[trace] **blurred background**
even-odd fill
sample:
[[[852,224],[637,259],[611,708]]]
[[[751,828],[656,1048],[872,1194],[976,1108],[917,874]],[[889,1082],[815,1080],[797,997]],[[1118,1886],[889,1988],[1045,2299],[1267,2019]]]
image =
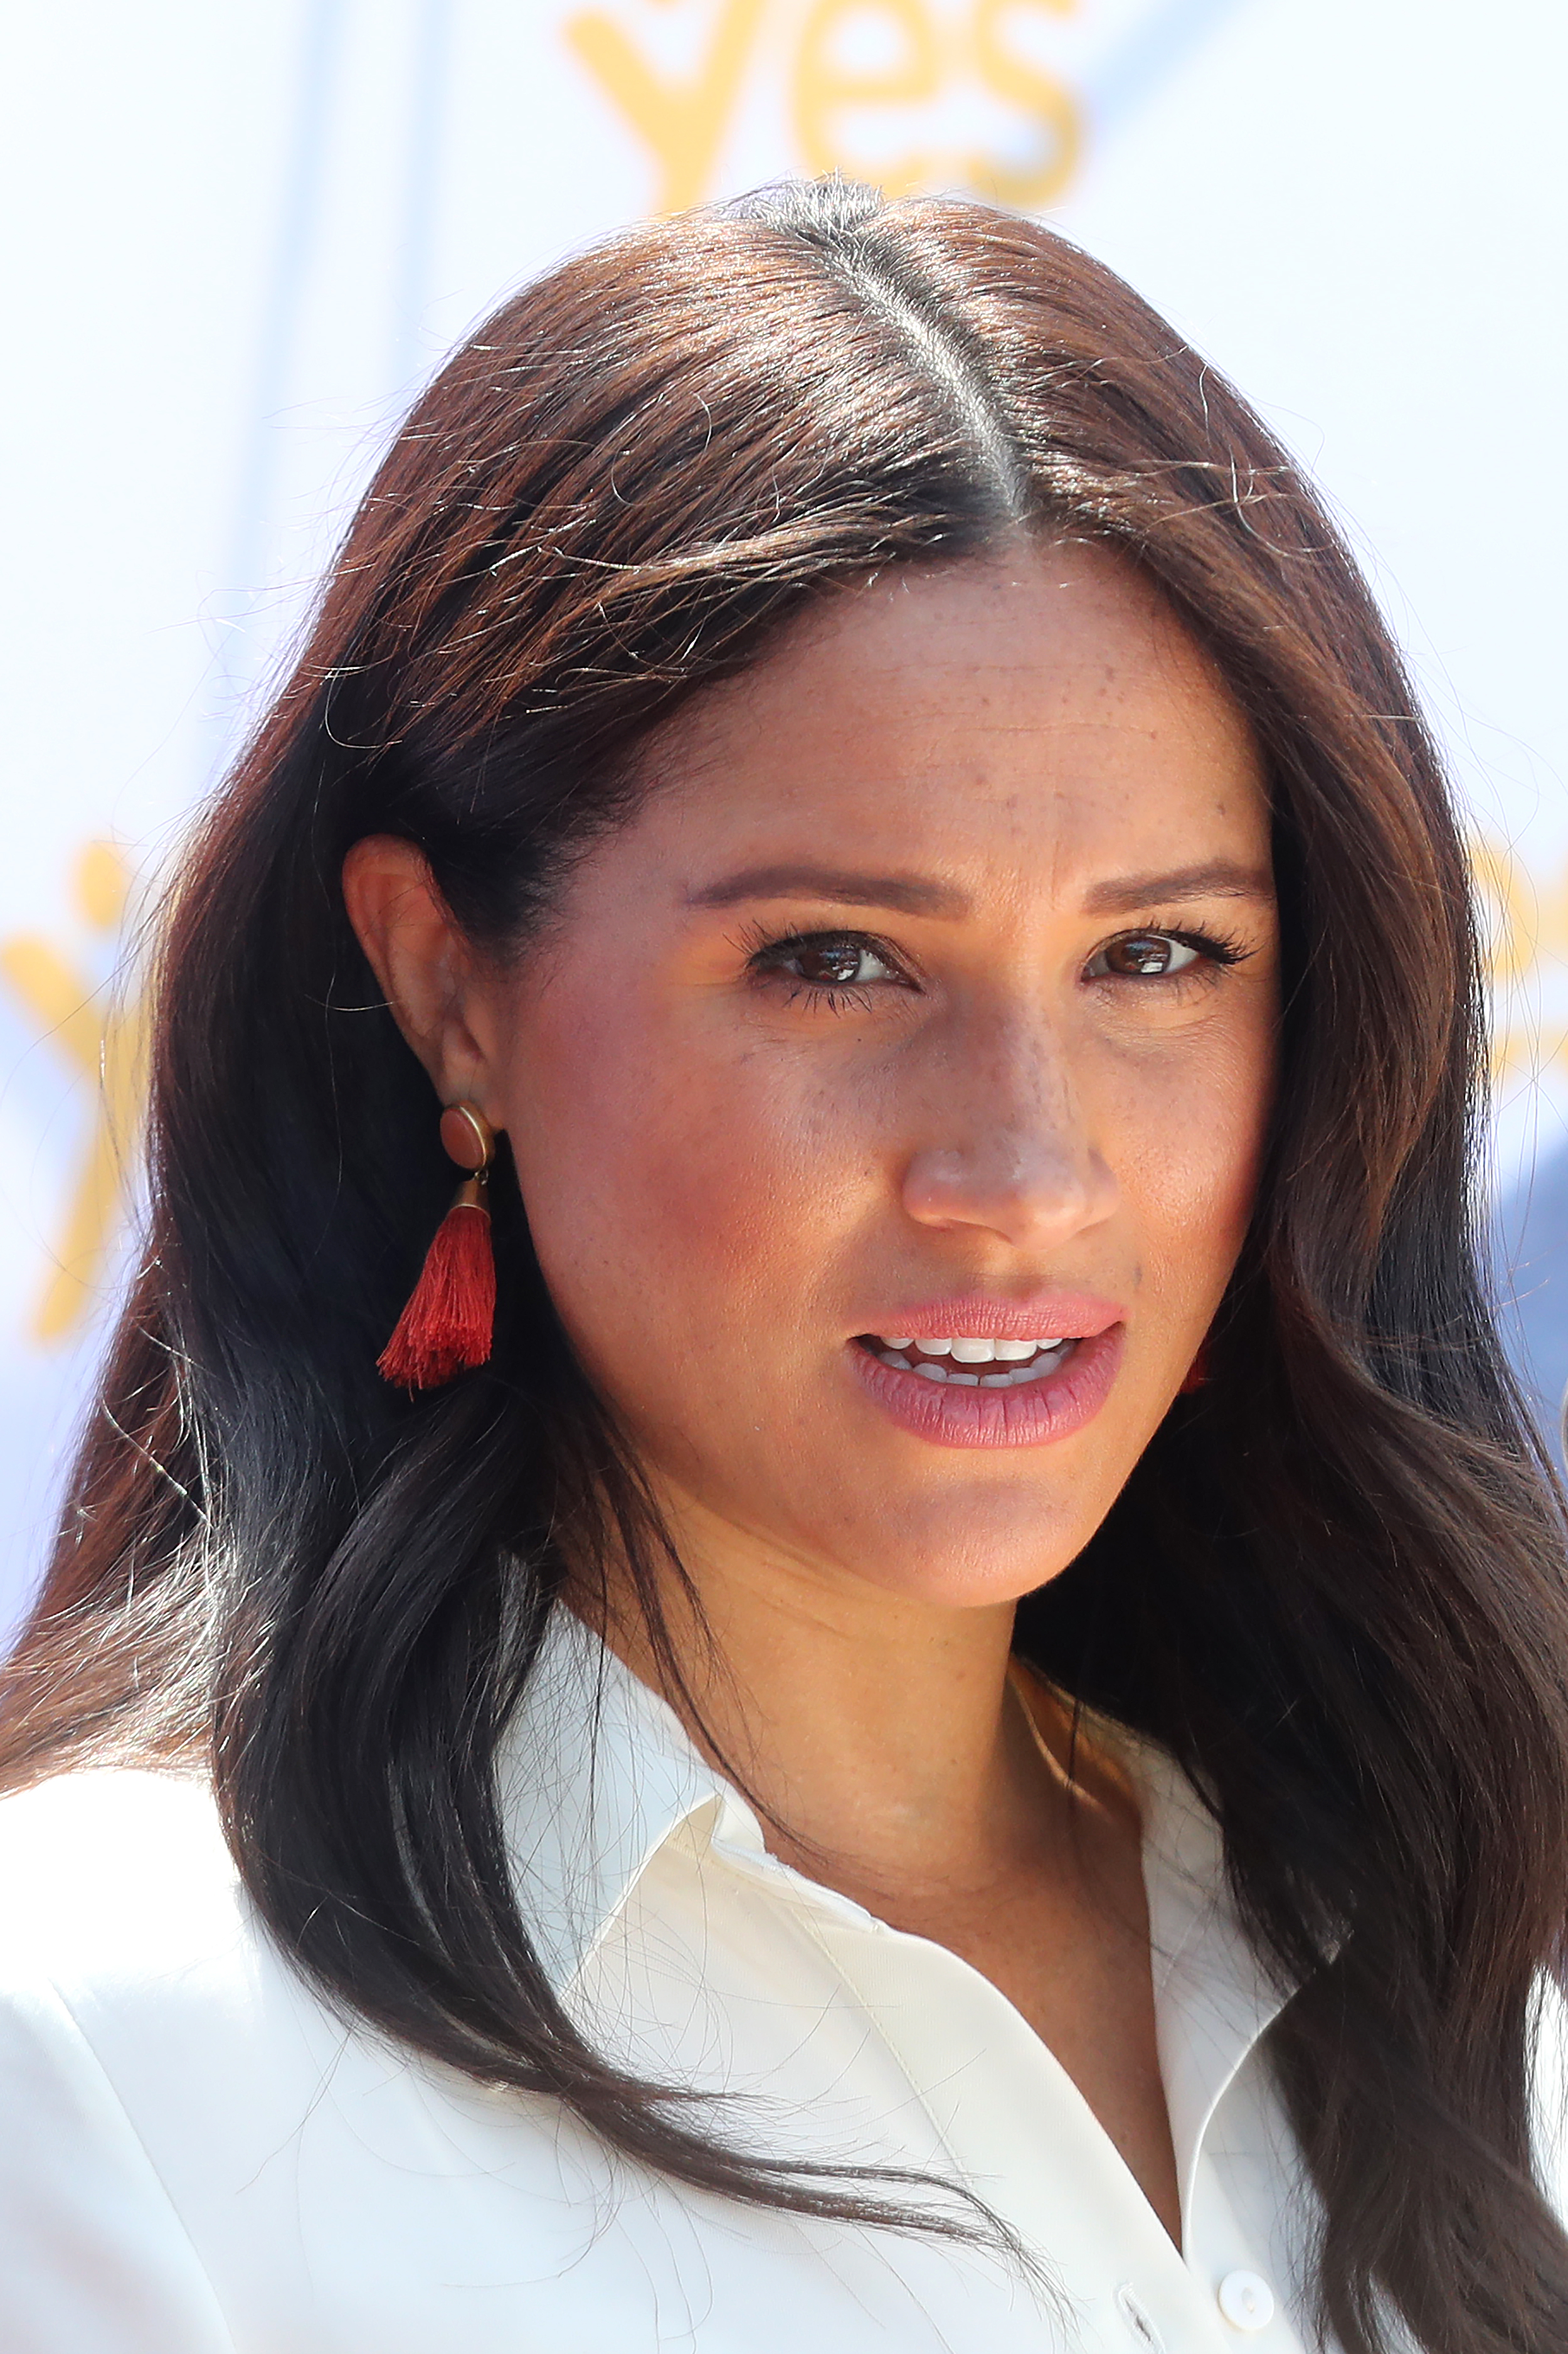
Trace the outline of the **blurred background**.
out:
[[[1550,1429],[1568,1375],[1568,700],[1563,694],[1568,159],[1561,132],[1568,13],[1551,0],[270,0],[263,9],[195,0],[59,0],[8,18],[1,146],[13,356],[0,381],[6,473],[5,832],[0,864],[0,1633],[36,1578],[60,1474],[134,1232],[140,938],[158,881],[284,660],[332,546],[403,407],[448,347],[518,281],[615,224],[799,171],[840,168],[895,190],[959,187],[1045,217],[1124,273],[1251,397],[1324,487],[1371,571],[1453,758],[1487,897],[1496,1026],[1490,1211],[1519,1360]]]

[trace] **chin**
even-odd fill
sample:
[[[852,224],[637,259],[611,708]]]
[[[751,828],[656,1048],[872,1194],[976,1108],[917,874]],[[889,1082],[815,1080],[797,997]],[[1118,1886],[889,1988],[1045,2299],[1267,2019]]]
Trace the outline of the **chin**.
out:
[[[857,1575],[879,1587],[938,1608],[993,1607],[1014,1602],[1049,1582],[1075,1557],[1093,1533],[1093,1523],[1065,1525],[1033,1498],[968,1497],[958,1507],[916,1512],[906,1507],[878,1514],[849,1553]],[[842,1536],[835,1549],[844,1555]]]

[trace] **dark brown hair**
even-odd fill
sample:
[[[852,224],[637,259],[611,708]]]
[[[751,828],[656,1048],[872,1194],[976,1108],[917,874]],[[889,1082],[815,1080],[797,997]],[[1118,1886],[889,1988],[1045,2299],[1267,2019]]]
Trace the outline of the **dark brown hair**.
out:
[[[512,301],[450,362],[403,428],[356,517],[296,672],[201,829],[171,911],[158,999],[148,1245],[82,1450],[58,1554],[5,1684],[4,1766],[14,1781],[89,1758],[207,1754],[242,1875],[281,1944],[326,1989],[411,2045],[480,2078],[555,2094],[624,2152],[736,2197],[865,2217],[884,2212],[863,2184],[739,2158],[705,2137],[694,2112],[605,2064],[551,1999],[509,1880],[492,1766],[559,1585],[562,1516],[647,1566],[651,1536],[635,1478],[551,1316],[514,1190],[496,1210],[502,1310],[493,1364],[411,1402],[374,1370],[447,1194],[430,1089],[379,999],[345,920],[338,875],[356,836],[390,830],[420,845],[461,923],[498,950],[525,939],[566,862],[630,805],[639,740],[694,689],[742,667],[804,600],[883,567],[957,562],[1020,530],[1109,541],[1144,569],[1212,651],[1268,759],[1288,967],[1283,1077],[1267,1172],[1202,1393],[1179,1401],[1086,1555],[1020,1613],[1019,1648],[1069,1689],[1169,1745],[1214,1808],[1243,1913],[1263,1955],[1298,1984],[1270,2052],[1322,2204],[1320,2309],[1350,2354],[1368,2354],[1397,2312],[1430,2354],[1557,2354],[1568,2339],[1568,2248],[1534,2181],[1529,2136],[1532,2001],[1568,1913],[1568,1644],[1562,1523],[1499,1352],[1474,1262],[1469,1192],[1480,1022],[1467,867],[1437,760],[1383,625],[1336,533],[1277,444],[1218,376],[1113,275],[1040,227],[954,201],[892,204],[835,183],[644,227],[574,260]]]

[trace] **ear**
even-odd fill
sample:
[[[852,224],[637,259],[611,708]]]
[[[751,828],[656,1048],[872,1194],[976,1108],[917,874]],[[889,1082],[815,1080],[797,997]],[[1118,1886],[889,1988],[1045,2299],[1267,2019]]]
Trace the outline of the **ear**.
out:
[[[413,844],[397,837],[372,834],[353,844],[344,860],[342,881],[348,917],[403,1036],[429,1074],[441,1104],[473,1101],[494,1127],[495,1076],[492,1048],[498,1030],[491,1000],[493,983],[444,902],[423,854]]]

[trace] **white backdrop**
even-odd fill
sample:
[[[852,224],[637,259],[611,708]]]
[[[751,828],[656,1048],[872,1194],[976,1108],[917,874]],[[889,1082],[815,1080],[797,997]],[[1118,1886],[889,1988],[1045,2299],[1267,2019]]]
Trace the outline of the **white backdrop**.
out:
[[[1563,693],[1567,173],[1559,108],[1568,71],[1568,15],[1552,0],[278,0],[243,10],[202,0],[58,0],[9,18],[0,137],[13,336],[0,392],[7,468],[5,851],[0,865],[0,1626],[34,1577],[63,1456],[123,1262],[136,1091],[135,915],[297,627],[313,579],[403,403],[444,350],[515,281],[617,221],[796,170],[839,166],[893,186],[966,186],[1047,216],[1122,271],[1241,384],[1322,481],[1368,561],[1453,751],[1495,906],[1499,1024],[1498,1182],[1542,1396],[1568,1380],[1568,716]]]

